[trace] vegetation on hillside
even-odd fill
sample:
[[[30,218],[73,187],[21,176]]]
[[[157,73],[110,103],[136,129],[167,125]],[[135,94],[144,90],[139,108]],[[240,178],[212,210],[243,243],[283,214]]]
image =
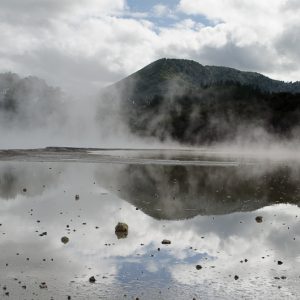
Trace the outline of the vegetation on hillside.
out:
[[[153,63],[110,87],[105,92],[107,97],[113,102],[119,100],[121,105],[121,112],[124,120],[128,125],[131,131],[141,136],[153,136],[163,140],[170,139],[189,144],[195,144],[212,143],[216,141],[232,140],[239,135],[251,134],[259,128],[270,134],[283,138],[292,138],[300,125],[300,82],[289,83],[273,80],[258,73],[244,72],[228,68],[203,66],[195,62],[187,60],[163,59]]]

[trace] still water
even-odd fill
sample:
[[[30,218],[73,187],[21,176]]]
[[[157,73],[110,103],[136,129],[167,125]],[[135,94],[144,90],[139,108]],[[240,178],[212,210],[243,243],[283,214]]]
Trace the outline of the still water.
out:
[[[0,299],[182,299],[300,299],[300,165],[283,163],[224,164],[214,163],[194,165],[133,164],[60,162],[0,162]],[[119,239],[115,232],[115,227],[120,222],[128,224],[128,234]],[[61,242],[61,237],[68,237],[68,243]],[[172,244],[165,245],[161,243],[165,238]],[[92,275],[96,280],[94,284],[88,281]]]

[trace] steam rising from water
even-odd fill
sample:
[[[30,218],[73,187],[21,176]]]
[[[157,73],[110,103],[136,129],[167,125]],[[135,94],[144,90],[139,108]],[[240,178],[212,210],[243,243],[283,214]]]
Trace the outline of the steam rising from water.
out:
[[[125,123],[122,122],[120,115],[120,102],[118,101],[108,103],[101,95],[76,98],[72,98],[65,94],[58,88],[49,87],[45,82],[37,78],[33,77],[22,79],[14,74],[0,74],[0,148],[4,149],[9,148],[31,148],[53,146],[94,147],[152,147],[159,144],[152,139],[146,140],[137,138],[130,133]]]
[[[166,136],[163,143],[154,137],[144,136],[138,136],[132,133],[124,116],[124,94],[127,101],[132,102],[131,95],[136,83],[133,79],[127,81],[126,90],[120,83],[102,91],[98,95],[76,98],[72,98],[57,88],[50,87],[43,81],[34,77],[22,79],[14,74],[0,74],[0,148],[33,148],[51,146],[126,148],[190,148],[190,145],[174,142],[170,136],[163,132],[161,134]],[[224,142],[208,146],[204,144],[200,145],[210,151],[230,155],[249,156],[279,160],[286,159],[300,159],[298,129],[294,129],[290,135],[292,139],[281,139],[271,134],[260,124],[245,124],[240,125],[237,130],[237,134]],[[148,130],[153,130],[153,126],[162,131],[165,129],[160,126],[162,116],[169,118],[169,108],[177,105],[173,100],[162,106],[158,116],[153,115]],[[171,100],[184,93],[179,86],[177,77],[174,82],[172,80],[166,87],[166,93]],[[199,122],[195,116],[198,108],[194,107],[189,116],[191,124]],[[229,124],[221,124],[223,120],[215,120],[221,129]],[[179,114],[181,108],[177,107]]]

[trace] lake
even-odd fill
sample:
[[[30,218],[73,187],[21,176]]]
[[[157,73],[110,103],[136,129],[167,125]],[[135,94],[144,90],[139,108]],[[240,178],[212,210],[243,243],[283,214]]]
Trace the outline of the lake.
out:
[[[145,150],[105,152],[99,150],[85,153],[22,153],[1,156],[0,169],[0,268],[0,299],[8,297],[15,299],[233,299],[300,299],[300,163],[286,161],[248,160],[233,157],[228,158],[200,153]],[[120,222],[128,224],[128,232],[121,234],[115,232],[115,227]],[[161,244],[166,239],[170,244]],[[88,281],[93,276],[96,282]]]

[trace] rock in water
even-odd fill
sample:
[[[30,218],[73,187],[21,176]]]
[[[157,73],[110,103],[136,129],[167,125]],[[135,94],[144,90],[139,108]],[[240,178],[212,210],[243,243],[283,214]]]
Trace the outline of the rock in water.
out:
[[[95,283],[96,281],[95,277],[93,276],[92,275],[89,279],[90,284],[91,283]]]
[[[263,219],[263,217],[261,216],[257,216],[255,220],[256,220],[257,223],[262,223]]]
[[[171,244],[171,241],[169,240],[164,239],[161,243],[167,245]]]
[[[69,238],[65,236],[61,238],[61,242],[65,244],[69,242]]]
[[[120,223],[120,222],[116,225],[115,229],[115,233],[118,239],[126,238],[128,235],[128,225],[125,223]]]
[[[46,282],[41,282],[43,283],[40,283],[39,287],[42,289],[47,289],[47,285]]]

